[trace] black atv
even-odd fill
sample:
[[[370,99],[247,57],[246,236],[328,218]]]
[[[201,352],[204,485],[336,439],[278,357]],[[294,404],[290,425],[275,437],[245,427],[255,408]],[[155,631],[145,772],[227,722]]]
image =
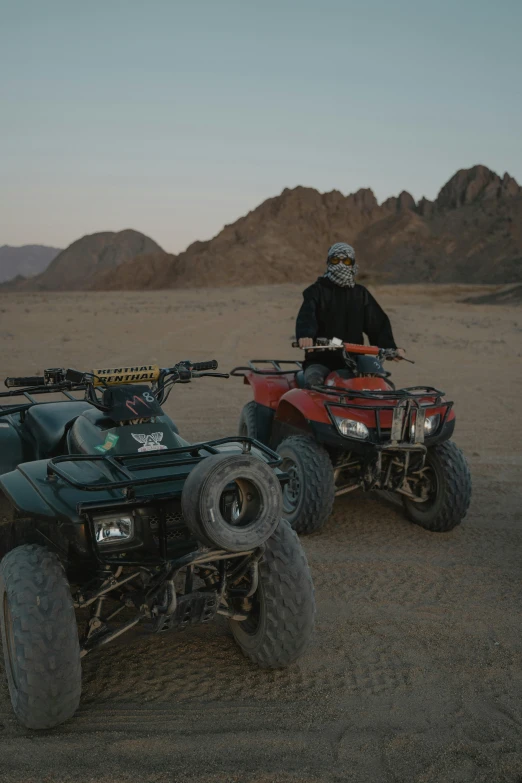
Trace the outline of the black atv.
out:
[[[6,672],[13,710],[28,729],[53,728],[73,715],[81,699],[81,657],[141,623],[154,633],[183,629],[197,623],[207,623],[219,615],[227,617],[234,637],[244,654],[263,668],[284,668],[303,653],[312,633],[315,609],[312,580],[301,544],[287,522],[282,520],[281,457],[249,437],[232,437],[196,444],[187,443],[162,408],[174,384],[215,373],[217,362],[198,363],[182,362],[167,370],[152,366],[82,372],[58,369],[46,371],[44,377],[8,378],[2,397],[20,398],[0,407],[0,621]],[[80,639],[75,610],[84,618]]]

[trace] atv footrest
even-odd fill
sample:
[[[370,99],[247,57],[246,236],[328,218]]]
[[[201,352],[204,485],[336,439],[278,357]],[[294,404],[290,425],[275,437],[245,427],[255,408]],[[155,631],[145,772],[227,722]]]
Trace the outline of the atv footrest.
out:
[[[218,595],[216,591],[208,592],[196,592],[178,597],[176,609],[173,614],[160,620],[158,631],[182,630],[191,625],[206,623],[212,621],[216,615],[219,603]]]

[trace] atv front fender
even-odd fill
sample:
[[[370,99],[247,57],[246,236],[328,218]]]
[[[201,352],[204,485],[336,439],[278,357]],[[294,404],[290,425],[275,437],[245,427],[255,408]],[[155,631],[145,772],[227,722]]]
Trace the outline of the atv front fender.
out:
[[[327,411],[324,405],[324,396],[310,390],[292,389],[281,397],[274,419],[271,444],[275,448],[285,438],[291,435],[308,433],[312,435],[314,425],[319,423],[333,428]]]
[[[11,421],[11,417],[4,416],[0,418],[0,475],[14,470],[16,466],[29,457],[24,452],[24,444],[20,433]]]
[[[261,373],[246,372],[244,376],[244,384],[249,384],[252,388],[255,402],[259,404],[272,409],[276,408],[281,397],[291,389],[289,376],[284,375],[280,376]]]
[[[104,502],[123,498],[121,491],[103,488],[90,492],[82,491],[58,478],[49,479],[47,468],[48,460],[39,460],[19,465],[15,470],[0,477],[0,489],[16,509],[20,516],[51,520],[61,523],[83,524],[83,520],[78,513],[77,506],[82,501]],[[86,463],[83,468],[84,474],[89,470]]]
[[[324,403],[324,395],[310,390],[296,389],[292,389],[281,397],[276,414],[276,421],[290,421],[295,418],[296,412],[307,422],[313,421],[328,424],[332,424]]]
[[[55,514],[52,507],[36,489],[23,473],[16,469],[11,472],[5,474],[0,477],[0,489],[14,508],[18,511],[21,516],[28,517],[34,517],[53,518]]]
[[[5,520],[7,524],[0,528],[0,558],[15,546],[28,543],[45,544],[67,559],[68,553],[72,550],[81,557],[90,557],[90,547],[87,537],[85,524],[79,517],[74,505],[67,502],[65,498],[57,500],[50,486],[46,489],[43,483],[47,474],[47,460],[30,463],[25,463],[15,470],[0,477],[0,492],[15,511],[14,516],[10,515]],[[30,468],[30,472],[25,472],[23,468]]]

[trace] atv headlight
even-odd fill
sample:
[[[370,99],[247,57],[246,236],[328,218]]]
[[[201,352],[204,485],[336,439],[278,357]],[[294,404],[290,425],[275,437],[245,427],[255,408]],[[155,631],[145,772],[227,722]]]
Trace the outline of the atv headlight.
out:
[[[93,517],[94,526],[95,540],[98,545],[106,545],[112,543],[117,543],[132,539],[134,535],[134,524],[132,516],[106,516],[102,517]]]
[[[429,436],[433,435],[436,431],[439,425],[440,419],[440,414],[436,414],[425,418],[424,427],[424,435]],[[412,439],[414,438],[415,430],[415,423],[411,423],[410,434]]]
[[[365,440],[369,438],[369,430],[364,423],[347,418],[345,418],[334,416],[335,420],[340,433],[345,436]]]
[[[425,435],[431,435],[435,433],[439,425],[440,417],[439,413],[429,417],[426,417],[424,425],[424,431]]]

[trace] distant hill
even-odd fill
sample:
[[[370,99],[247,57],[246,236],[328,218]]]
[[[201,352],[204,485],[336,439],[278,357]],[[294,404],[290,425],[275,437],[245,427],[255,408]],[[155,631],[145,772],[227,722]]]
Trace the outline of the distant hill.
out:
[[[133,259],[115,268],[96,278],[93,283],[92,288],[96,290],[142,290],[160,288],[164,287],[162,282],[169,274],[171,267],[176,261],[177,256],[161,251],[156,253],[148,253],[137,256]]]
[[[324,271],[326,248],[335,241],[347,241],[355,245],[361,272],[380,282],[504,283],[522,281],[522,188],[506,173],[502,178],[482,165],[458,172],[445,184],[434,203],[422,198],[418,203],[406,191],[379,204],[370,188],[346,196],[336,191],[323,194],[312,188],[296,187],[268,200],[206,242],[196,242],[176,257],[165,253],[141,257],[94,281],[93,286],[99,289],[109,287],[113,290],[141,287],[141,282],[149,288],[245,285],[291,281],[308,282]]]
[[[150,238],[136,231],[130,229],[118,232],[103,232],[85,236],[72,244],[57,255],[45,271],[33,278],[13,282],[12,288],[16,290],[84,290],[91,287],[95,279],[142,254],[163,252],[160,246]]]
[[[0,283],[10,280],[18,276],[29,277],[36,275],[44,271],[53,260],[61,251],[60,249],[41,245],[28,245],[16,247],[5,245],[0,247]]]
[[[462,300],[464,303],[477,304],[507,304],[518,305],[522,304],[522,283],[520,284],[506,286],[502,286],[499,290],[489,293],[481,295],[469,297]]]

